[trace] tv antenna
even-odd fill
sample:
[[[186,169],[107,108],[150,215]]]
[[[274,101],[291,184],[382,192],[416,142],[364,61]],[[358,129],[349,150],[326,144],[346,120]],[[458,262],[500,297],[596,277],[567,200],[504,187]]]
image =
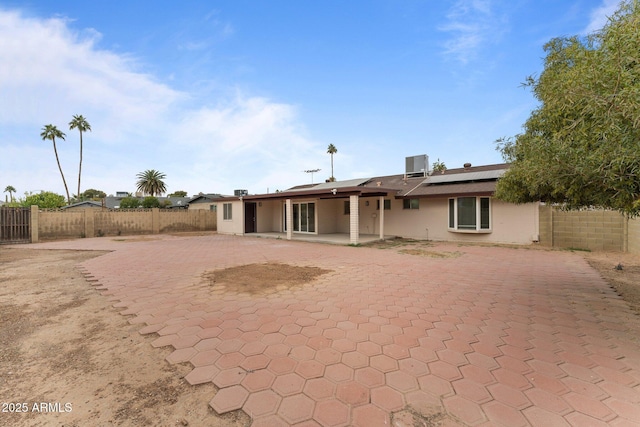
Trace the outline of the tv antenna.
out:
[[[313,185],[313,174],[318,172],[322,170],[320,169],[311,169],[309,170],[304,170],[303,172],[312,174],[311,175],[311,182]]]

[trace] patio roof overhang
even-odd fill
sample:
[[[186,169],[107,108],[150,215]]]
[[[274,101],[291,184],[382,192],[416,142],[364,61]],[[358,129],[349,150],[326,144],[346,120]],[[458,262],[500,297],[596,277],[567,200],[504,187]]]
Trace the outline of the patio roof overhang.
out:
[[[236,200],[251,201],[277,200],[318,198],[319,199],[337,199],[346,198],[350,196],[355,195],[362,197],[383,197],[396,194],[397,190],[377,187],[372,188],[370,187],[355,186],[351,187],[344,187],[332,189],[315,189],[311,188],[307,190],[288,191],[266,194],[250,195],[239,197],[239,196],[220,198],[216,201],[232,201]]]

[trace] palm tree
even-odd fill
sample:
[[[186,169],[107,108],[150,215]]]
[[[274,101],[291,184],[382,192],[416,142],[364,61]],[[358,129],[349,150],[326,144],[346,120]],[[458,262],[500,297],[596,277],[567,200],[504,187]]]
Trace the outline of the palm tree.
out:
[[[153,170],[147,170],[136,175],[138,179],[137,184],[137,190],[142,192],[145,194],[149,194],[152,196],[159,195],[166,192],[166,186],[162,179],[167,178],[165,174],[158,171],[151,169]]]
[[[329,144],[327,151],[327,153],[331,155],[331,176],[330,180],[333,181],[335,181],[334,172],[333,159],[333,155],[338,152],[337,148],[332,144]]]
[[[7,191],[9,194],[11,203],[13,203],[14,199],[12,194],[16,192],[16,190],[13,186],[9,185],[4,189],[5,194]]]
[[[78,128],[80,135],[80,160],[79,164],[78,185],[77,195],[80,197],[81,177],[82,164],[83,152],[83,132],[91,131],[91,127],[85,118],[81,115],[74,115],[72,120],[69,124],[70,131],[71,130]]]
[[[70,197],[67,184],[60,164],[56,146],[55,138],[65,140],[65,134],[59,130],[53,125],[49,124],[44,126],[40,135],[42,138],[42,140],[52,140],[53,144],[54,151],[59,169],[62,177],[64,186],[66,191],[67,199],[68,204],[70,204]]]

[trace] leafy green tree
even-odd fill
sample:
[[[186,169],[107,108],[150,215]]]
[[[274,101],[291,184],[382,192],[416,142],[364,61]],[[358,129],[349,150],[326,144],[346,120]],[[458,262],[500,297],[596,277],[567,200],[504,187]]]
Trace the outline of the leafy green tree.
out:
[[[166,175],[158,171],[151,169],[153,170],[147,170],[136,175],[138,179],[137,184],[137,190],[152,196],[159,195],[166,192],[166,186],[163,180],[166,178]]]
[[[65,134],[59,130],[53,125],[49,124],[44,126],[42,130],[40,135],[43,141],[48,139],[52,141],[57,163],[61,174],[67,197],[68,205],[71,201],[67,184],[59,161],[59,157],[57,151],[56,143],[55,139],[57,138],[65,140]]]
[[[328,148],[327,149],[327,153],[330,154],[331,158],[331,174],[330,181],[332,181],[332,182],[336,180],[334,176],[334,170],[333,157],[338,151],[336,147],[332,144],[329,144]]]
[[[102,199],[106,197],[106,193],[100,190],[94,189],[87,189],[81,194],[82,200],[91,199],[89,200],[94,199],[92,200],[98,199]]]
[[[158,199],[154,196],[146,196],[142,202],[142,207],[147,209],[152,208],[158,208],[160,207],[160,203]]]
[[[615,209],[630,216],[640,214],[640,33],[640,1],[625,1],[602,29],[585,37],[564,37],[552,39],[544,47],[546,54],[544,70],[539,77],[528,77],[526,84],[540,102],[540,106],[532,112],[524,126],[524,133],[498,141],[498,148],[512,165],[498,183],[496,197],[514,203],[541,201],[560,204],[569,209],[590,206]]]
[[[13,193],[17,192],[16,191],[16,190],[13,186],[9,185],[5,187],[4,191],[5,193],[8,192],[10,197],[10,202],[13,203],[14,201]]]
[[[76,194],[80,195],[81,177],[82,166],[83,152],[83,132],[91,131],[91,127],[85,118],[81,115],[74,115],[72,120],[69,122],[69,126],[70,130],[78,129],[80,134],[80,157],[78,179],[78,188]]]
[[[65,200],[64,196],[52,192],[46,191],[42,191],[39,193],[26,193],[26,197],[20,201],[20,205],[24,207],[28,207],[36,204],[39,208],[46,209],[52,209],[59,208],[65,205]]]
[[[168,195],[168,197],[187,197],[187,193],[188,194],[186,191],[178,190],[180,191],[176,191]]]
[[[141,204],[140,200],[134,197],[129,196],[121,199],[119,204],[119,208],[122,209],[134,209],[139,208]]]

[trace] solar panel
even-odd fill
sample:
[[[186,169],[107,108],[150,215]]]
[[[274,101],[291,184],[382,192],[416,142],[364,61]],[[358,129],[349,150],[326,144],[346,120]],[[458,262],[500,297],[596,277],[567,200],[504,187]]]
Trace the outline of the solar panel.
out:
[[[505,173],[506,169],[497,169],[494,170],[471,172],[452,174],[434,174],[426,178],[423,182],[423,184],[451,183],[456,182],[463,182],[484,180],[497,179],[501,177]]]

